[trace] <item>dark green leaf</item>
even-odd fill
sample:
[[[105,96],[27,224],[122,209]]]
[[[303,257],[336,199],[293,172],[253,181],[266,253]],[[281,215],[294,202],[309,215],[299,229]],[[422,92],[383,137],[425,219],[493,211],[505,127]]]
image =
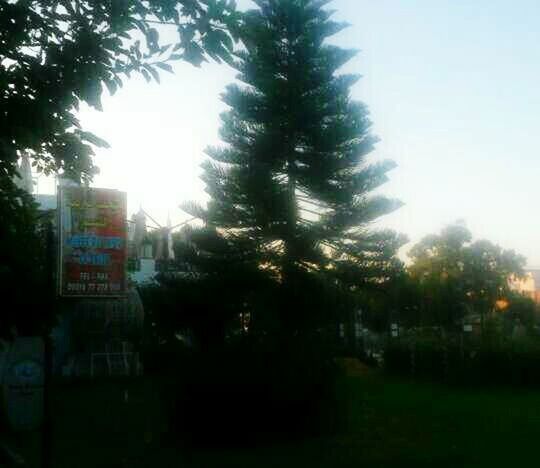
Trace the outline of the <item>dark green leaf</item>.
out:
[[[160,80],[158,72],[153,68],[149,65],[145,65],[145,67],[150,73],[156,82],[160,83]]]
[[[148,72],[143,68],[140,70],[142,74],[148,83],[149,82],[151,81],[151,78]]]
[[[105,80],[104,82],[107,87],[109,91],[110,95],[114,95],[116,93],[117,89],[117,84],[115,80]]]
[[[156,66],[162,69],[171,73],[173,73],[173,69],[171,65],[167,63],[159,62],[154,64],[156,65]]]

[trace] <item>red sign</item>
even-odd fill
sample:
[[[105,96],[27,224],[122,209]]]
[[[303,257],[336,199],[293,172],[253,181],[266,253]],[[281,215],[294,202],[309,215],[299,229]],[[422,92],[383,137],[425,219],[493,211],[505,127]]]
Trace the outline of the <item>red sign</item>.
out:
[[[127,257],[126,242],[127,238],[126,217],[127,212],[126,194],[117,190],[82,187],[61,187],[59,194],[60,267],[59,271],[60,295],[65,296],[82,297],[121,296],[126,293],[126,265]]]

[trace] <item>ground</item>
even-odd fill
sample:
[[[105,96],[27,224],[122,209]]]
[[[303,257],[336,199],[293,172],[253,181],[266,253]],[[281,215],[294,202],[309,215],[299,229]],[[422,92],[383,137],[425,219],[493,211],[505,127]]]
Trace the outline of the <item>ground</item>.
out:
[[[292,443],[231,450],[185,450],[167,436],[157,385],[150,379],[129,383],[122,382],[56,387],[54,406],[54,460],[52,466],[56,468],[117,467],[191,467],[195,468],[228,467],[242,468],[291,467],[347,467],[351,466],[382,467],[499,467],[535,465],[540,457],[536,446],[540,438],[540,392],[514,389],[462,389],[392,378],[353,366],[351,371],[341,384],[340,391],[347,402],[348,422],[340,434]],[[10,436],[10,444],[25,454],[29,467],[39,466],[39,433]]]

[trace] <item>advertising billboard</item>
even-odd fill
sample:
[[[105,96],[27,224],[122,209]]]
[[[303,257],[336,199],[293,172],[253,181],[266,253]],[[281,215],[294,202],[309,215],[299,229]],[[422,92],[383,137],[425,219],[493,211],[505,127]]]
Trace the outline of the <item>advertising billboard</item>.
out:
[[[67,186],[59,188],[59,292],[61,296],[82,297],[100,297],[123,296],[126,292],[127,232],[126,214],[127,208],[127,200],[126,193],[115,190],[73,186]]]

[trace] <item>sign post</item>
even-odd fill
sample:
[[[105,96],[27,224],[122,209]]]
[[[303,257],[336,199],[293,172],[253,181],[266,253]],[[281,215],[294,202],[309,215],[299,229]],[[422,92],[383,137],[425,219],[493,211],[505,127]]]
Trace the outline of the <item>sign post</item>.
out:
[[[47,301],[51,316],[54,315],[57,295],[64,297],[119,297],[127,294],[126,266],[127,262],[127,200],[126,193],[115,190],[73,186],[63,186],[58,189],[58,235],[59,243],[57,263],[57,288],[54,282],[54,236],[51,222],[47,226],[47,268],[50,296]],[[44,369],[43,396],[44,408],[42,434],[42,468],[52,468],[52,434],[53,428],[51,403],[52,353],[51,330],[48,325],[44,331]]]
[[[127,242],[126,213],[127,209],[126,194],[117,190],[82,187],[62,187],[59,192],[59,226],[60,248],[59,271],[59,294],[64,297],[110,297],[126,295],[126,272]]]
[[[44,370],[43,381],[43,414],[42,437],[42,455],[41,464],[42,468],[52,468],[52,452],[53,430],[51,400],[52,370],[53,362],[53,355],[51,333],[51,326],[49,323],[45,326],[43,334],[44,360],[43,366]],[[56,302],[55,279],[55,254],[53,225],[49,219],[46,226],[46,253],[47,275],[47,297],[48,317],[50,321],[54,315]]]

